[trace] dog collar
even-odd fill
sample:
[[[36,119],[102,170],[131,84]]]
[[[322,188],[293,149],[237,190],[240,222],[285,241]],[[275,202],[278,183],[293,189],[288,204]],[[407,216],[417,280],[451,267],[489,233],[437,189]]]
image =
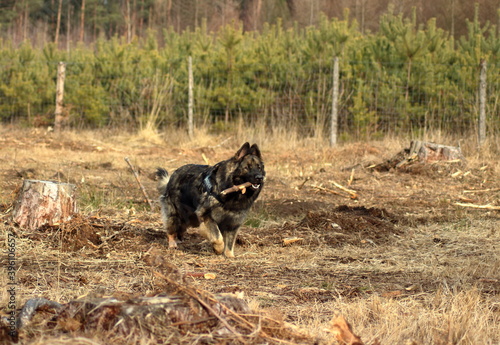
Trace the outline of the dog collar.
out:
[[[213,186],[210,180],[210,175],[212,174],[208,174],[204,179],[203,182],[204,186],[207,191],[207,192],[211,193],[212,191]]]
[[[210,179],[211,175],[212,175],[211,172],[203,178],[203,185],[207,193],[216,199],[219,203],[223,204],[224,202],[219,195],[213,192],[213,185]]]

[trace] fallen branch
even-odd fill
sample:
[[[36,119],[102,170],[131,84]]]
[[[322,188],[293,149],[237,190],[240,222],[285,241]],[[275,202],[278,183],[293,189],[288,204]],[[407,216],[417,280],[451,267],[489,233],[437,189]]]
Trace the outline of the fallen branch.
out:
[[[328,193],[352,199],[357,199],[357,195],[356,191],[355,191],[348,189],[333,181],[330,181],[333,185],[348,194],[341,193],[331,189],[327,188],[321,186],[313,185],[311,187]]]
[[[138,184],[141,190],[149,205],[151,210],[153,209],[153,205],[150,199],[147,194],[146,190],[142,183],[140,181],[139,176],[136,170],[135,170],[128,157],[125,157],[124,159],[128,164],[131,169]]]
[[[463,193],[480,193],[495,192],[500,191],[500,188],[495,188],[491,189],[477,190],[464,190]]]
[[[245,194],[246,190],[248,187],[252,186],[252,183],[248,182],[245,182],[245,183],[238,185],[233,186],[224,190],[219,194],[224,195],[231,193],[239,191],[241,191],[242,194]]]
[[[304,240],[304,238],[296,237],[288,237],[283,239],[283,245],[286,246],[290,245],[296,242],[299,242]]]
[[[57,302],[51,301],[44,298],[34,298],[27,301],[23,307],[19,315],[17,322],[17,330],[27,325],[32,319],[36,312],[44,310],[54,310],[56,311],[62,308],[62,305]]]
[[[338,192],[331,189],[326,188],[321,186],[313,185],[311,187],[319,190],[322,191],[332,194],[341,196],[345,197],[349,197],[344,194]]]
[[[467,203],[462,203],[456,202],[455,205],[463,207],[473,208],[482,209],[495,210],[500,211],[500,206],[495,206],[490,204],[484,205],[479,205]]]
[[[214,149],[212,148],[217,148],[223,145],[228,141],[233,138],[231,137],[233,136],[231,136],[227,138],[218,144],[213,146],[209,146],[207,147]]]
[[[330,181],[334,186],[349,194],[350,195],[352,199],[357,199],[357,193],[355,190],[349,189],[341,185],[334,181]]]
[[[299,190],[301,190],[308,181],[312,179],[311,178],[309,175],[297,188]]]
[[[348,186],[352,186],[351,185],[354,180],[354,176],[355,170],[354,167],[351,171],[350,178],[349,176],[348,182]]]

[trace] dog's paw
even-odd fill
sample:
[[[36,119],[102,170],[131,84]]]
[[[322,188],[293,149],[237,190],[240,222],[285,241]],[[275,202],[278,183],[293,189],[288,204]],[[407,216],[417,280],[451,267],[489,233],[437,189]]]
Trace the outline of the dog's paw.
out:
[[[168,234],[167,236],[168,238],[168,245],[169,249],[177,249],[177,242],[176,237],[177,236]]]
[[[229,258],[233,258],[235,257],[234,252],[233,250],[225,249],[224,252],[225,257]]]
[[[223,253],[224,249],[224,243],[221,238],[221,240],[217,241],[216,241],[212,243],[215,253],[219,255]]]

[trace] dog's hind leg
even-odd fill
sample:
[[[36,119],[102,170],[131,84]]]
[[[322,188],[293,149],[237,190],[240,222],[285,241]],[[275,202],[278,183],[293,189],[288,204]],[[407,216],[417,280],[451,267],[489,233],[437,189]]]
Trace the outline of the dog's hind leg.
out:
[[[235,230],[225,231],[222,234],[224,242],[224,255],[227,257],[233,258],[235,257],[234,252],[234,245],[236,240],[238,229]]]
[[[185,231],[185,227],[182,226],[182,225],[175,221],[175,218],[170,217],[166,219],[165,223],[165,227],[167,232],[168,244],[169,248],[175,249],[177,246],[178,241],[182,241],[182,236]]]
[[[216,222],[208,218],[202,224],[201,230],[205,236],[212,245],[214,250],[216,254],[222,254],[224,250],[224,240],[222,235]],[[202,228],[205,227],[205,229]]]
[[[183,233],[186,229],[182,225],[178,217],[170,212],[173,208],[167,201],[163,195],[160,199],[161,208],[164,227],[167,233],[168,245],[169,248],[177,248],[177,241],[181,239]]]

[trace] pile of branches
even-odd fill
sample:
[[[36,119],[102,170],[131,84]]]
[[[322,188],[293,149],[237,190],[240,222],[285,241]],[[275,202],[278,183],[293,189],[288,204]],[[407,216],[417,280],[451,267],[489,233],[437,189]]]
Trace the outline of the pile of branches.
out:
[[[308,344],[313,344],[317,340],[307,332],[295,326],[261,313],[252,311],[244,299],[234,294],[213,294],[191,286],[189,280],[178,275],[155,272],[156,275],[177,292],[170,294],[134,298],[129,300],[119,300],[115,298],[82,298],[62,304],[42,298],[31,299],[27,301],[17,317],[17,335],[9,340],[16,341],[31,338],[36,334],[48,335],[58,338],[70,334],[74,337],[90,337],[108,343],[140,343],[147,339],[154,343],[225,343],[238,344],[261,343],[281,343],[286,342]],[[5,335],[8,325],[3,321],[0,329]]]

